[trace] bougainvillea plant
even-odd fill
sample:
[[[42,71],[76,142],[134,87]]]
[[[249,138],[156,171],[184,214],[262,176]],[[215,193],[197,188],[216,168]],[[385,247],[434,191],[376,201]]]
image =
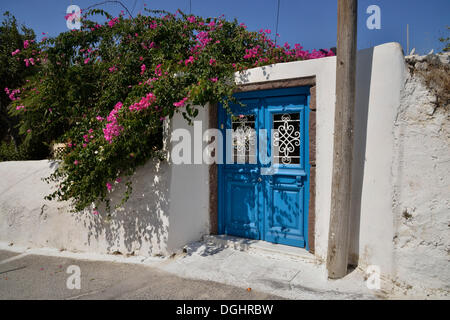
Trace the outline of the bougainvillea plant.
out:
[[[248,31],[245,25],[234,21],[228,21],[223,17],[206,19],[198,16],[186,15],[178,10],[176,14],[159,11],[149,11],[134,18],[126,17],[123,13],[114,18],[103,10],[95,9],[84,13],[82,28],[62,33],[55,38],[45,39],[39,43],[28,41],[11,53],[30,68],[38,68],[37,74],[28,80],[22,88],[6,89],[12,100],[11,113],[20,116],[22,132],[27,135],[34,135],[49,143],[65,143],[66,147],[60,155],[61,163],[47,181],[56,183],[56,189],[47,199],[70,200],[76,212],[92,205],[96,214],[98,205],[103,201],[110,210],[110,191],[119,183],[125,184],[125,195],[119,205],[128,199],[132,188],[130,177],[138,167],[153,158],[162,158],[161,145],[162,122],[180,111],[189,122],[198,114],[198,107],[210,102],[220,102],[227,106],[235,89],[234,72],[275,63],[317,58],[334,54],[330,51],[306,51],[298,44],[291,48],[287,43],[283,46],[276,46],[270,37],[270,30]],[[100,24],[95,20],[100,16],[107,18],[105,23]]]

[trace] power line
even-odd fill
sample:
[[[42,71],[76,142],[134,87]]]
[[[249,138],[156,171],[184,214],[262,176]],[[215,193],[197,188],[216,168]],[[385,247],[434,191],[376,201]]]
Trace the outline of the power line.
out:
[[[275,40],[275,45],[276,47],[278,36],[278,32],[279,18],[280,2],[280,0],[278,0],[277,13],[276,19],[276,23]]]
[[[134,12],[136,6],[137,0],[135,0],[134,3],[133,7],[131,11],[131,13],[135,13]]]
[[[82,10],[85,11],[86,11],[94,7],[109,3],[112,3],[117,4],[121,6],[126,10],[129,15],[133,18],[132,14],[130,12],[126,6],[120,1],[116,0],[107,0],[102,2],[94,4],[90,6],[85,9]]]

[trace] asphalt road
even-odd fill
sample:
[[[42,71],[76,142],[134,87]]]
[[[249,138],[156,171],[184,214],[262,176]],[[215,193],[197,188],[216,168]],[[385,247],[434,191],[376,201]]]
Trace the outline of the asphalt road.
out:
[[[70,258],[15,253],[0,250],[0,299],[165,299],[217,299],[221,300],[234,299],[280,299],[280,297],[264,293],[244,289],[215,282],[181,278],[153,267],[142,265],[99,261],[68,259]],[[79,267],[80,275],[80,289],[76,289],[77,281],[77,267]],[[71,273],[67,273],[69,266],[75,266]],[[76,287],[72,289],[68,288],[67,281],[70,287]]]

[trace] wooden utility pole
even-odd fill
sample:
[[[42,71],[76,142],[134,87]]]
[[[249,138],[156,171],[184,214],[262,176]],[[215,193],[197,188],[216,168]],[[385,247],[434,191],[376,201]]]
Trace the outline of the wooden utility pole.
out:
[[[333,279],[340,278],[346,275],[347,271],[350,231],[351,172],[352,164],[353,136],[354,111],[355,107],[356,59],[357,39],[357,0],[338,0],[337,52],[336,67],[336,103],[335,110],[334,145],[330,221],[327,264],[328,276]]]
[[[406,55],[409,55],[410,54],[409,47],[409,24],[407,24],[406,32],[407,36],[407,50]]]

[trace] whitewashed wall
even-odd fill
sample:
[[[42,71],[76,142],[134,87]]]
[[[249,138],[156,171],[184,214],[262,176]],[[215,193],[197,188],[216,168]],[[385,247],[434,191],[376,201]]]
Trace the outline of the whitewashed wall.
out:
[[[111,253],[118,251],[124,254],[133,254],[145,256],[169,254],[181,248],[188,243],[199,240],[209,229],[209,204],[208,165],[172,166],[168,161],[151,161],[138,169],[133,178],[133,192],[127,203],[122,207],[113,211],[110,218],[101,208],[98,215],[93,215],[91,210],[75,213],[70,212],[68,204],[59,202],[43,200],[51,191],[51,187],[41,179],[49,176],[57,164],[48,160],[34,161],[0,162],[0,241],[28,247],[50,247],[65,250],[101,253]],[[173,128],[184,128],[189,131],[193,130],[180,115],[176,114],[169,125],[169,131]],[[197,119],[203,121],[204,125],[208,126],[207,108],[201,108]],[[123,191],[117,184],[111,195],[113,201],[119,201]],[[171,145],[167,135],[167,150]]]

